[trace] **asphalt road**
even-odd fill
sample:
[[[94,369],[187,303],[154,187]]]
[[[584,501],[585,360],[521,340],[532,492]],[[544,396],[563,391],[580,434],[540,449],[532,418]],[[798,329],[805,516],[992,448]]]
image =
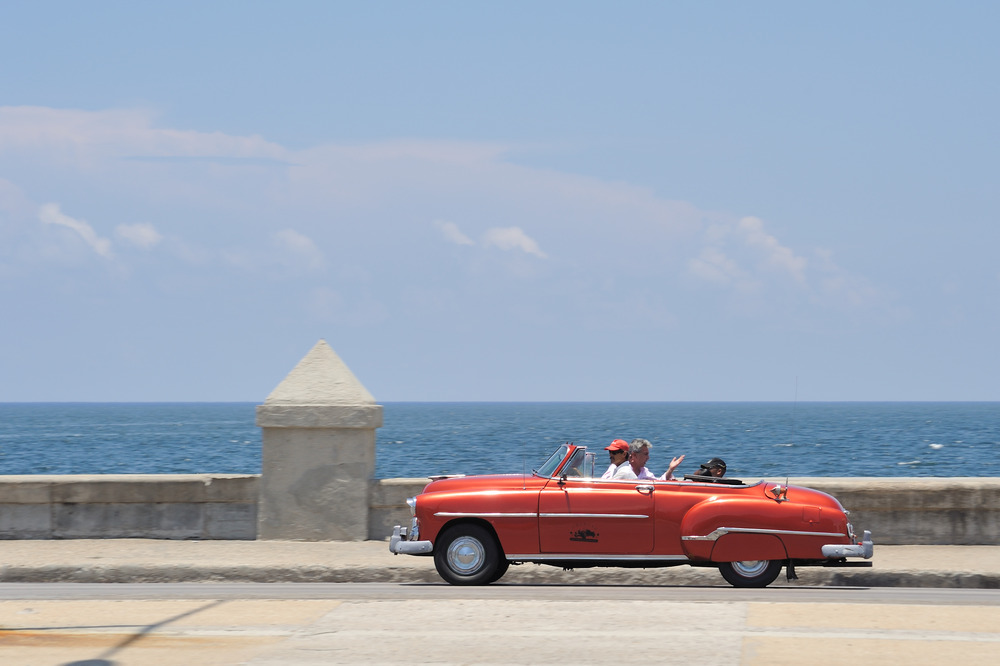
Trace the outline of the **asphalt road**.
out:
[[[817,587],[738,589],[727,585],[713,586],[562,585],[524,584],[477,586],[464,587],[429,583],[215,583],[137,584],[32,584],[10,583],[0,585],[0,600],[175,600],[179,599],[244,600],[352,600],[375,601],[398,600],[483,600],[592,601],[616,600],[696,602],[808,602],[813,603],[906,604],[1000,606],[1000,589]]]
[[[151,666],[417,663],[450,664],[616,664],[637,659],[654,663],[730,664],[884,664],[1000,664],[1000,591],[979,589],[807,587],[743,590],[722,586],[543,585],[525,584],[461,587],[425,583],[249,584],[0,584],[0,660],[4,665]]]

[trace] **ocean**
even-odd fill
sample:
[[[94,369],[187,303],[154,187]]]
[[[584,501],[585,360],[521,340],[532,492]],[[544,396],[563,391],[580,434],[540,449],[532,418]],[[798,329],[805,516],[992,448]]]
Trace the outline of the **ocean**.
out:
[[[612,440],[643,437],[653,442],[650,469],[660,474],[674,455],[686,455],[679,472],[692,473],[700,463],[717,456],[728,462],[727,476],[739,478],[794,476],[1000,477],[1000,403],[385,403],[384,426],[377,430],[376,478],[418,477],[436,474],[518,473],[536,467],[557,445],[569,441],[598,449],[599,464],[607,458],[602,448]],[[1,403],[0,408],[0,474],[208,473],[259,474],[261,435],[254,422],[255,403]]]

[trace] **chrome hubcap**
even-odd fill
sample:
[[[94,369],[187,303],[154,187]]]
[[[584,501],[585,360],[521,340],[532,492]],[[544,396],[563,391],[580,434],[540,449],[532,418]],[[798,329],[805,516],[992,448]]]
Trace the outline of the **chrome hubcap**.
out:
[[[756,560],[754,561],[745,561],[733,562],[732,566],[735,571],[742,576],[747,577],[751,577],[756,576],[764,572],[768,566],[768,561],[764,560]]]
[[[447,561],[450,568],[459,574],[468,575],[474,573],[481,568],[485,559],[485,550],[482,543],[474,537],[464,536],[456,539],[449,545],[447,552]]]

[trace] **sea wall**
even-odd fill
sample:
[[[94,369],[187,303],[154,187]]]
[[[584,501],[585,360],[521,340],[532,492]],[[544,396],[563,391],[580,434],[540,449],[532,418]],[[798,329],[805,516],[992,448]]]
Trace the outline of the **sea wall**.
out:
[[[130,538],[135,537],[167,539],[256,539],[259,475],[174,475],[152,474],[147,475],[34,475],[0,476],[0,539]]]
[[[25,476],[0,476],[0,539],[145,538],[178,539],[257,539],[259,475],[29,475]],[[871,530],[876,544],[897,545],[913,544],[1000,545],[1000,478],[828,478],[788,478],[790,484],[810,487],[835,495],[848,510],[856,531]],[[411,517],[405,499],[421,492],[428,479],[376,479],[369,484],[368,539],[386,539],[396,524],[408,525]]]

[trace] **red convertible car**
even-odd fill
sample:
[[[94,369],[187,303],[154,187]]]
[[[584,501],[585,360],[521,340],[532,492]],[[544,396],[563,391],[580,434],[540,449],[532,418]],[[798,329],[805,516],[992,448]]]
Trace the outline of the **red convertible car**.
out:
[[[388,548],[392,553],[433,556],[438,573],[447,582],[458,585],[489,584],[503,577],[510,564],[541,563],[569,569],[600,566],[641,568],[686,565],[718,568],[725,580],[737,587],[764,587],[774,581],[784,565],[790,581],[797,566],[872,566],[870,561],[847,561],[847,557],[870,559],[874,551],[869,531],[858,541],[843,506],[832,496],[815,490],[766,482],[745,483],[736,479],[686,476],[683,481],[603,480],[594,476],[594,455],[581,446],[565,443],[531,474],[475,476],[432,480],[419,495],[408,500],[413,517],[410,527],[396,526]]]

